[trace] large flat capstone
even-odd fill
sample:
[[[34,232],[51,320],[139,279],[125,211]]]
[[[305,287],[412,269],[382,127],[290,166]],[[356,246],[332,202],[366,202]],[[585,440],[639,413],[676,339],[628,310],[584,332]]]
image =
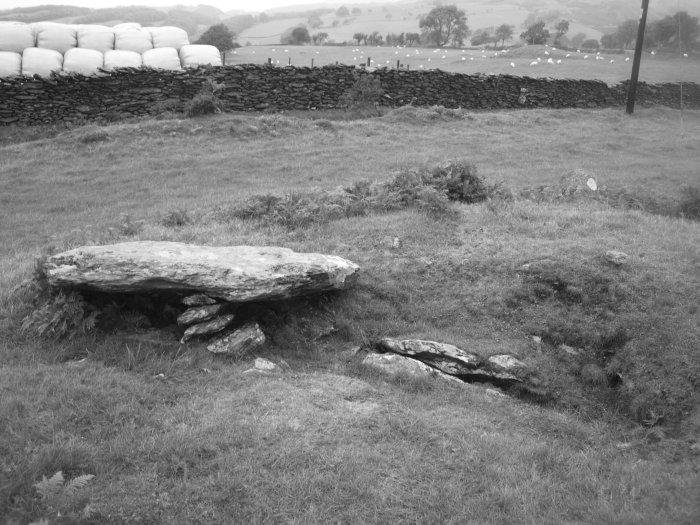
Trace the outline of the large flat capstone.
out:
[[[214,247],[162,241],[137,241],[108,245],[81,247],[49,257],[43,265],[48,281],[52,286],[122,293],[157,291],[196,291],[231,302],[240,302],[283,299],[320,292],[346,289],[355,282],[360,266],[340,257],[315,253],[297,253],[289,249],[277,247],[232,246]]]

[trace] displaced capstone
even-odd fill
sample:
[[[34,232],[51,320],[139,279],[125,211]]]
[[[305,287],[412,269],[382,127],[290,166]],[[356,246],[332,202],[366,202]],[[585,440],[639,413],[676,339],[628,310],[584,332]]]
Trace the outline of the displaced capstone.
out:
[[[181,326],[186,326],[207,321],[215,317],[229,306],[223,302],[218,304],[198,306],[189,308],[177,317],[177,323]]]
[[[359,268],[356,264],[337,256],[312,253],[297,253],[287,248],[239,246],[212,247],[161,241],[137,241],[110,245],[81,247],[49,257],[43,265],[49,284],[54,287],[86,289],[106,292],[191,291],[232,302],[238,302],[285,299],[297,296],[349,288],[356,280]]]
[[[378,348],[383,351],[409,356],[451,375],[459,375],[468,374],[474,371],[483,359],[479,356],[465,351],[453,345],[431,341],[419,340],[399,340],[386,338],[379,341]]]
[[[401,375],[406,375],[414,377],[439,377],[449,381],[462,383],[459,379],[444,373],[415,359],[392,353],[381,354],[377,353],[370,353],[363,359],[362,363],[367,366],[374,368],[392,376]]]
[[[212,320],[190,326],[184,333],[180,343],[184,343],[196,336],[205,336],[217,333],[226,328],[234,319],[234,314],[227,314],[215,318]]]
[[[207,350],[215,354],[224,355],[238,359],[249,353],[256,348],[264,344],[266,339],[264,334],[256,322],[250,322],[236,329],[231,333],[216,340],[207,346]]]

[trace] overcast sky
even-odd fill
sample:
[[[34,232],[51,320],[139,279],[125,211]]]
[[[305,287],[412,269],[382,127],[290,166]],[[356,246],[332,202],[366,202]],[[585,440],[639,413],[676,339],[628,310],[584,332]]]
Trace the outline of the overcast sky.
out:
[[[224,11],[239,10],[258,12],[277,7],[309,4],[335,6],[342,5],[343,0],[322,1],[314,0],[196,0],[192,1],[182,0],[128,0],[124,1],[116,0],[0,0],[0,9],[9,9],[17,7],[25,7],[50,4],[59,5],[70,5],[94,8],[135,5],[139,5],[156,7],[182,5],[197,5],[201,4],[214,6]],[[379,0],[347,0],[352,4],[377,2]],[[388,3],[393,0],[382,0],[382,3]]]

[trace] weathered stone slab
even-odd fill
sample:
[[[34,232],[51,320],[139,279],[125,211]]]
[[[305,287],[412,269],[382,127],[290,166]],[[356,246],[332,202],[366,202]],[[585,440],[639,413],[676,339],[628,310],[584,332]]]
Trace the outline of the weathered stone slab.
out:
[[[386,338],[377,342],[377,348],[382,351],[391,352],[395,355],[408,356],[442,373],[447,374],[468,382],[491,382],[498,385],[509,385],[522,382],[517,373],[526,370],[526,365],[509,355],[501,355],[493,356],[487,360],[477,354],[467,352],[453,345],[431,341],[419,340],[398,340]]]
[[[241,358],[252,350],[264,344],[266,339],[264,334],[257,323],[253,322],[249,322],[225,336],[218,339],[207,346],[207,350],[213,353],[237,358]]]
[[[199,306],[189,308],[177,317],[177,323],[181,326],[188,326],[196,323],[200,323],[211,319],[216,316],[230,305],[223,303],[218,304]]]
[[[196,324],[191,326],[185,331],[180,343],[184,343],[196,336],[205,336],[217,333],[226,328],[234,319],[234,314],[226,314],[207,322]]]
[[[297,253],[287,248],[239,246],[213,247],[161,241],[137,241],[110,245],[81,247],[49,257],[43,266],[50,285],[57,287],[88,289],[107,292],[140,292],[161,290],[192,291],[232,302],[287,299],[295,296],[348,288],[355,282],[359,269],[357,265],[341,257],[314,253]]]
[[[186,297],[182,299],[182,304],[189,306],[195,306],[212,305],[216,303],[216,299],[214,299],[204,294],[195,294]]]
[[[416,377],[439,377],[446,380],[463,384],[459,379],[450,375],[444,373],[416,359],[392,353],[382,354],[374,353],[370,353],[361,361],[364,365],[369,366],[389,375],[394,376],[401,374]]]
[[[451,375],[462,375],[472,373],[479,365],[482,360],[480,356],[465,351],[453,345],[431,341],[410,339],[406,340],[400,340],[385,338],[377,343],[380,350],[411,357]]]

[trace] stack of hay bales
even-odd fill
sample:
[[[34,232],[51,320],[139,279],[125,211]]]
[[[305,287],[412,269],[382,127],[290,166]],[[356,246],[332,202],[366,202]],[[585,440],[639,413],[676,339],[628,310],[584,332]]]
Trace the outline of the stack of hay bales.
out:
[[[52,73],[77,73],[85,75],[99,74],[101,70],[110,70],[118,68],[144,66],[172,70],[209,64],[216,66],[222,65],[220,54],[214,46],[190,45],[187,34],[183,29],[175,27],[143,27],[135,23],[120,24],[113,27],[98,25],[74,25],[45,22],[29,24],[18,22],[0,22],[0,78],[22,75],[29,76],[35,75],[48,76]]]

